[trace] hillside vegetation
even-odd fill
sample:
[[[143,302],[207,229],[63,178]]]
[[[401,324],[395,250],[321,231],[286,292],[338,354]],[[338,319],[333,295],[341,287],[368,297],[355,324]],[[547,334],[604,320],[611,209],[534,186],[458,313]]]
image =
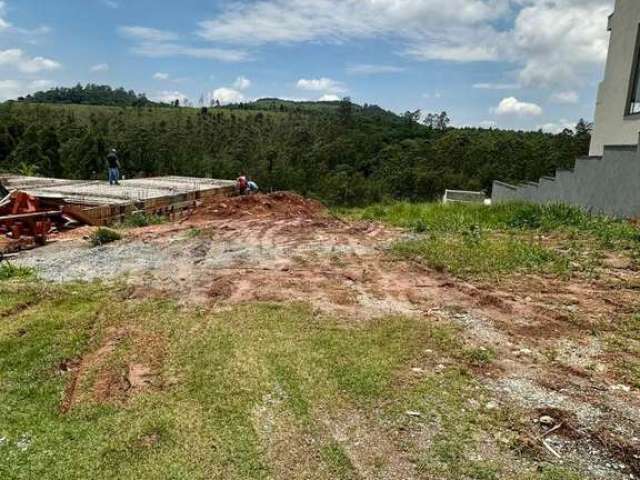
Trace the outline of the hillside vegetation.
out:
[[[0,106],[0,170],[73,178],[104,178],[104,157],[109,148],[116,147],[120,152],[125,176],[141,176],[174,174],[232,178],[244,173],[256,180],[263,189],[293,190],[335,205],[361,205],[389,198],[416,200],[436,198],[446,188],[477,190],[490,189],[493,179],[509,181],[535,180],[559,167],[571,167],[576,157],[586,154],[590,138],[588,126],[583,121],[575,134],[569,130],[557,135],[543,133],[447,127],[448,118],[432,116],[428,126],[418,122],[419,111],[399,116],[375,106],[354,104],[347,100],[339,102],[293,102],[271,99],[226,107],[190,108],[66,105],[32,103],[38,100],[51,101],[56,91],[34,96],[26,102],[9,102]]]

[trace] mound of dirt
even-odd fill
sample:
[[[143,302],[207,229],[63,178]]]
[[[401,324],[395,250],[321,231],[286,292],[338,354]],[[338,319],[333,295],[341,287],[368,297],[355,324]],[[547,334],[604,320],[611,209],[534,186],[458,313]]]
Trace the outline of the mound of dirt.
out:
[[[318,201],[307,199],[297,194],[290,192],[276,192],[269,194],[260,194],[218,199],[196,212],[195,218],[207,219],[241,217],[263,218],[267,217],[290,218],[315,218],[327,216],[327,208]]]

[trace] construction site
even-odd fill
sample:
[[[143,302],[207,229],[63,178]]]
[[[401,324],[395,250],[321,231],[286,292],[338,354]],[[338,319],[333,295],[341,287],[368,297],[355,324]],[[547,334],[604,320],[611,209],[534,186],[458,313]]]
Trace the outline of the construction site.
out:
[[[4,237],[4,245],[0,244],[0,252],[14,251],[45,243],[47,236],[54,227],[56,231],[81,225],[99,226],[112,225],[135,213],[163,215],[173,219],[214,197],[227,196],[234,191],[235,182],[230,181],[174,176],[124,180],[115,188],[106,182],[33,177],[0,174],[0,232]]]
[[[637,261],[631,253],[607,253],[595,266],[574,265],[569,276],[513,270],[498,277],[467,276],[394,253],[395,244],[420,241],[425,235],[381,221],[337,215],[318,202],[289,192],[235,196],[234,182],[176,177],[124,181],[113,188],[103,183],[6,176],[1,181],[9,190],[0,222],[6,243],[34,241],[40,248],[12,249],[11,264],[35,272],[44,289],[108,288],[119,301],[105,311],[171,301],[179,317],[200,311],[188,328],[188,343],[203,338],[204,319],[220,314],[235,326],[218,341],[225,343],[239,334],[245,343],[235,354],[239,363],[211,373],[212,379],[244,394],[258,387],[247,381],[267,381],[263,397],[249,400],[242,416],[275,478],[561,478],[626,479],[640,476],[640,399],[636,385],[621,367],[635,356],[631,347],[611,349],[612,342],[631,342],[616,325],[639,310]],[[144,399],[163,398],[182,387],[187,364],[172,365],[167,333],[150,318],[141,323],[142,313],[121,313],[117,323],[91,332],[86,349],[60,363],[58,375],[62,386],[57,413],[70,421],[91,408],[135,409],[142,418],[150,414]],[[288,368],[305,370],[296,385],[256,379],[271,361],[288,358],[290,348],[302,349],[309,328],[320,333],[330,326],[342,343],[355,333],[388,328],[378,340],[359,349],[358,339],[340,347],[334,368],[341,388],[304,383],[328,373],[306,371],[315,365],[310,352],[299,350]],[[10,303],[0,311],[10,326],[15,322],[20,342],[27,342],[40,304],[24,295],[33,288],[9,284],[3,292]],[[85,238],[102,225],[116,225],[132,213],[164,214],[163,223],[121,230],[122,240],[92,247]],[[379,398],[374,394],[363,403],[348,392],[374,382],[385,368],[370,378],[347,366],[359,361],[362,372],[381,367],[381,352],[389,347],[398,355]],[[256,324],[246,309],[303,309],[305,320],[287,334],[282,323]],[[457,477],[444,452],[420,461],[419,457],[452,441],[462,442],[464,471],[499,471],[501,476]],[[313,428],[296,423],[288,406],[298,388],[320,388],[304,416]],[[337,475],[324,457],[315,455],[315,443],[336,445],[353,475]],[[152,452],[166,444],[165,432],[153,430],[133,438],[134,451]],[[243,469],[240,462],[207,455],[221,478]],[[453,215],[494,207],[454,204],[437,207]],[[537,471],[579,471],[585,476],[525,476]],[[556,234],[538,240],[559,251],[565,248]],[[404,397],[404,393],[434,382],[434,390]],[[454,476],[426,477],[422,472],[453,472]],[[184,344],[179,352],[197,352],[197,346]],[[221,344],[212,349],[230,360]],[[263,478],[256,474],[238,474],[236,478]],[[244,373],[224,380],[237,367]],[[206,363],[193,374],[206,375]],[[228,402],[226,393],[214,402]]]

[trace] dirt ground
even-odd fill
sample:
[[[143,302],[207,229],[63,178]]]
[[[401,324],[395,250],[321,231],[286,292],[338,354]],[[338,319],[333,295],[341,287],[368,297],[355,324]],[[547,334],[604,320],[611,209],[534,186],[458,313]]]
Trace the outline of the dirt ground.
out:
[[[133,298],[173,298],[184,304],[223,306],[255,301],[281,302],[298,301],[309,302],[316,308],[355,323],[388,314],[412,315],[430,321],[453,322],[463,327],[466,344],[495,352],[495,362],[474,372],[495,395],[495,407],[515,403],[530,413],[530,438],[544,437],[552,461],[555,455],[583,466],[595,478],[640,478],[640,394],[620,377],[616,364],[626,359],[605,349],[605,333],[624,316],[640,311],[639,274],[616,265],[598,280],[574,278],[569,281],[553,278],[510,276],[499,283],[462,281],[391,256],[386,249],[393,241],[410,234],[371,222],[346,222],[330,215],[320,204],[288,193],[225,199],[201,209],[181,221],[128,230],[122,241],[92,249],[82,237],[91,229],[85,228],[59,236],[49,246],[21,254],[16,263],[37,268],[42,279],[60,281],[126,278]]]

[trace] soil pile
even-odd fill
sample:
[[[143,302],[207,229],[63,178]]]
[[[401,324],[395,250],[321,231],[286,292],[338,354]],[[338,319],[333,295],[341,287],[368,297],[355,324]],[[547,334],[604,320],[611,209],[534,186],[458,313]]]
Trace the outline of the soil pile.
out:
[[[307,199],[292,192],[277,192],[269,194],[260,194],[215,200],[196,212],[194,217],[206,219],[240,217],[263,218],[269,217],[286,218],[322,218],[328,215],[327,208],[318,201]]]

